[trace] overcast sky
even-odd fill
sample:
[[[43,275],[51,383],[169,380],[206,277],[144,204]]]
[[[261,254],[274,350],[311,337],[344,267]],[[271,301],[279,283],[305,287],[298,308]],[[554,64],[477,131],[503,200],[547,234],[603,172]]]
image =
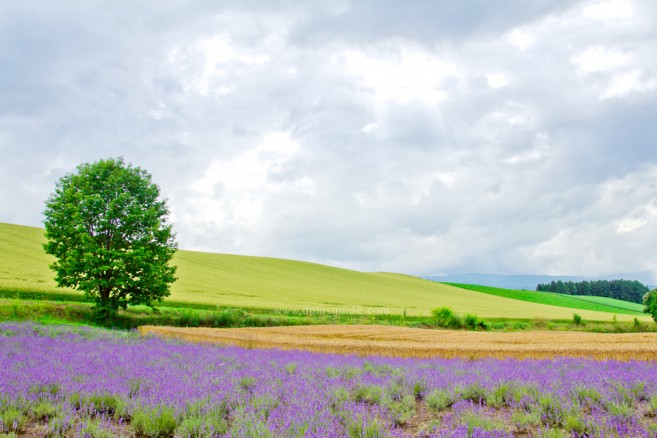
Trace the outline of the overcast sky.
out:
[[[83,162],[118,156],[149,171],[169,202],[180,248],[299,259],[363,270],[431,274],[470,272],[592,275],[657,269],[657,3],[651,0],[573,1],[569,0],[369,1],[52,1],[8,0],[0,2],[0,221],[42,227],[42,209],[57,180]]]

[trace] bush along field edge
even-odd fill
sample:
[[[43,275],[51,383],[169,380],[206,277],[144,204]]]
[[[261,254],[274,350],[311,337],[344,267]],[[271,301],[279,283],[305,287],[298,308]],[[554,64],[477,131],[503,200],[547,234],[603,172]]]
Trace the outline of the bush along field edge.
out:
[[[436,308],[427,316],[408,315],[404,312],[398,313],[368,313],[314,312],[307,309],[281,309],[220,306],[197,303],[166,301],[152,308],[145,306],[130,306],[125,310],[121,310],[110,320],[99,320],[93,310],[93,303],[87,301],[83,295],[71,293],[43,293],[0,289],[0,320],[32,320],[44,322],[66,322],[122,329],[132,329],[144,325],[221,328],[242,327],[264,327],[298,325],[337,324],[373,324],[435,329],[447,329],[489,331],[566,330],[617,333],[640,332],[657,332],[657,325],[651,322],[641,321],[636,317],[630,321],[619,321],[615,314],[610,314],[609,321],[587,321],[575,312],[570,320],[550,320],[542,318],[513,319],[505,318],[481,318],[473,314],[459,314],[447,307]]]

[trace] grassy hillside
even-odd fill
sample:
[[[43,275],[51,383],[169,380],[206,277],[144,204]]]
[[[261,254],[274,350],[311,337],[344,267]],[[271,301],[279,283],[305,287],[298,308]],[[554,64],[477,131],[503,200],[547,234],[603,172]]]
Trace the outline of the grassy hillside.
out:
[[[49,264],[53,262],[54,258],[45,254],[42,245],[45,240],[43,236],[43,230],[38,228],[0,223],[0,288],[7,289],[42,291],[53,291],[56,287],[53,271],[49,269]]]
[[[643,315],[643,306],[639,304],[610,298],[589,296],[576,296],[545,292],[506,289],[487,286],[453,283],[444,283],[446,284],[472,291],[480,292],[500,297],[510,298],[529,302],[563,307],[576,309],[607,312],[619,314],[625,314],[638,316]]]
[[[612,298],[593,296],[572,296],[572,298],[578,301],[582,301],[601,304],[608,306],[612,308],[621,308],[629,310],[635,312],[643,313],[644,305],[640,304],[616,299]]]
[[[459,288],[405,275],[384,273],[366,273],[298,261],[258,257],[203,253],[180,250],[174,259],[179,279],[172,287],[171,300],[222,305],[277,308],[282,309],[305,309],[309,312],[401,313],[405,309],[409,315],[427,314],[434,308],[447,305],[459,313],[472,313],[484,317],[572,319],[572,309],[523,301]],[[35,290],[47,292],[57,292],[48,264],[52,259],[44,254],[41,245],[44,240],[42,229],[0,223],[0,288],[7,290]],[[611,314],[587,310],[578,310],[581,317],[590,320],[611,320]],[[619,319],[632,319],[631,315],[619,315]]]

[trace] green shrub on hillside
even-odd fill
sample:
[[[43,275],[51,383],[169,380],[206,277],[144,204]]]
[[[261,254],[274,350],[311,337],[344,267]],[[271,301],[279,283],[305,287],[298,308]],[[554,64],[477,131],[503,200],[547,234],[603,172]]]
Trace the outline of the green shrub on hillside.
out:
[[[461,328],[462,322],[458,316],[448,307],[442,307],[431,310],[432,315],[434,323],[439,327],[450,328]]]
[[[448,307],[440,307],[432,310],[432,317],[433,321],[436,326],[444,328],[459,329],[464,328],[472,330],[480,329],[484,330],[488,330],[488,324],[483,320],[472,314],[467,314],[463,319],[457,315]]]
[[[463,323],[464,323],[465,328],[472,330],[478,330],[476,329],[486,330],[488,329],[488,325],[485,320],[481,319],[476,316],[471,314],[467,314],[464,319]]]

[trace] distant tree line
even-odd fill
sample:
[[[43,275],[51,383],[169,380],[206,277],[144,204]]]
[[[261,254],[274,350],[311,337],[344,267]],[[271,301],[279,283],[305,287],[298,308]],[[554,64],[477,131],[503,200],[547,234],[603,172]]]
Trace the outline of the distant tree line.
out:
[[[536,289],[538,291],[553,292],[562,294],[599,296],[613,298],[638,303],[643,303],[643,297],[649,290],[645,285],[635,280],[624,280],[601,280],[574,282],[570,281],[565,282],[561,281],[554,281],[544,284],[539,284]]]

